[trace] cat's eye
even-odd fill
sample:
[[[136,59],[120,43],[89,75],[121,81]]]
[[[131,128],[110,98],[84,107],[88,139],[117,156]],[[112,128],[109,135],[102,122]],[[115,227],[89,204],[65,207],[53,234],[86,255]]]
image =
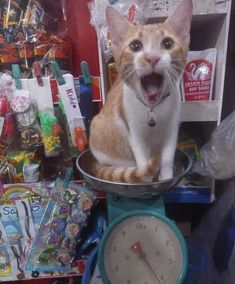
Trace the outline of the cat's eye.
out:
[[[137,40],[133,40],[129,45],[130,49],[134,52],[138,52],[138,51],[142,50],[142,48],[143,46],[141,41],[136,39]]]
[[[166,37],[162,42],[161,44],[162,48],[166,49],[170,50],[169,49],[173,48],[174,44],[174,42],[172,38],[168,37]]]

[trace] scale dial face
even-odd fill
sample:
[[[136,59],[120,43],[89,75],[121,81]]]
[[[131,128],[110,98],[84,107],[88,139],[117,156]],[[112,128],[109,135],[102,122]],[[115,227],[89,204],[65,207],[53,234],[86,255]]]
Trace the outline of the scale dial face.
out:
[[[143,214],[129,217],[123,220],[112,229],[105,242],[103,250],[103,264],[105,273],[108,279],[111,284],[151,284],[155,283],[160,284],[173,284],[181,282],[182,270],[184,265],[185,257],[183,253],[182,244],[178,236],[179,232],[177,233],[174,228],[176,226],[168,224],[164,219],[153,216]]]

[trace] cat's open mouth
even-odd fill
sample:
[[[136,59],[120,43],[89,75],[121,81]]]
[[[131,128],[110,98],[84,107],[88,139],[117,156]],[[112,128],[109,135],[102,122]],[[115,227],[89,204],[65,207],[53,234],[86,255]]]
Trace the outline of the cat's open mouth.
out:
[[[156,102],[160,99],[161,95],[161,92],[164,78],[162,74],[153,73],[140,77],[141,85],[144,91],[144,95],[147,101],[151,104]]]

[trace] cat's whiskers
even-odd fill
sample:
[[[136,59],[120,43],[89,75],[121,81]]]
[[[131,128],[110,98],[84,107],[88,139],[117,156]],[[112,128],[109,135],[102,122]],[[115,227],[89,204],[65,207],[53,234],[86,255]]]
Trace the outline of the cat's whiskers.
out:
[[[172,89],[174,86],[174,85],[172,81],[172,79],[168,71],[166,72],[166,76],[168,80],[169,85]]]
[[[174,88],[175,86],[175,82],[176,84],[177,78],[178,76],[173,75],[172,71],[173,72],[171,68],[167,68],[166,70],[166,74],[170,87]]]
[[[168,69],[170,73],[174,78],[176,80],[179,78],[182,73],[184,69],[175,64],[171,62],[171,63],[168,67]]]
[[[132,79],[136,79],[135,76],[135,74],[136,76],[135,71],[132,71],[128,72],[124,72],[123,74],[123,78],[124,78],[128,81]]]
[[[177,65],[173,63],[170,64],[171,68],[173,68],[176,72],[177,70],[180,74],[181,73],[184,71],[184,68],[180,67]]]
[[[170,65],[168,69],[169,73],[169,74],[172,78],[172,80],[173,78],[175,82],[178,78],[179,77],[179,73],[171,66]]]
[[[133,77],[133,76],[136,72],[134,68],[132,67],[123,65],[125,66],[122,66],[126,68],[123,68],[122,72],[123,76],[124,77],[128,80],[129,79]]]

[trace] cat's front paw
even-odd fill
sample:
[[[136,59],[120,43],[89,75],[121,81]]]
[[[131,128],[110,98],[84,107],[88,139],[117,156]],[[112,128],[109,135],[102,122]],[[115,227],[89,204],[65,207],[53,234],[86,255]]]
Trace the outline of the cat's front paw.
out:
[[[163,181],[169,179],[171,179],[173,176],[173,169],[171,168],[161,168],[159,176],[159,181]]]

